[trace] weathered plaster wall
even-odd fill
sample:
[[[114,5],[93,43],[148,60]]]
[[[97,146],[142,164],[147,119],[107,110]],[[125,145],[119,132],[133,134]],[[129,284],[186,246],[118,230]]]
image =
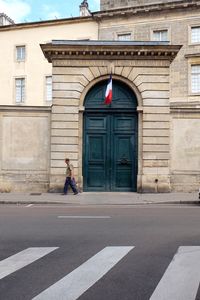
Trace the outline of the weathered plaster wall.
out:
[[[200,113],[196,114],[178,114],[172,118],[171,129],[171,175],[172,189],[176,191],[191,191],[198,190],[200,183],[200,172],[199,174],[200,166]]]
[[[5,191],[26,191],[30,192],[37,191],[45,191],[48,189],[49,173],[49,160],[50,138],[50,111],[46,109],[46,111],[34,110],[31,109],[27,110],[19,109],[15,111],[9,108],[0,110],[0,139],[2,147],[1,146],[0,175],[0,191],[4,192]]]

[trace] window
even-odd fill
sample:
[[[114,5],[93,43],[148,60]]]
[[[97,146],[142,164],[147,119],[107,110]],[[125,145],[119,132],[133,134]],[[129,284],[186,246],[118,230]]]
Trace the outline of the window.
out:
[[[46,100],[47,102],[52,101],[52,76],[46,76]]]
[[[131,40],[131,33],[127,33],[123,34],[118,34],[117,36],[118,40],[123,41],[127,41]]]
[[[25,59],[25,46],[17,46],[16,49],[16,57],[17,61],[24,61]]]
[[[156,41],[167,41],[168,39],[168,30],[155,30],[157,31],[153,31],[153,40]]]
[[[196,27],[192,27],[191,30],[191,43],[200,43],[200,26]]]
[[[191,68],[191,89],[192,93],[200,93],[200,65],[193,65]]]
[[[15,99],[16,103],[23,103],[25,99],[25,78],[18,78],[16,79],[15,80]]]

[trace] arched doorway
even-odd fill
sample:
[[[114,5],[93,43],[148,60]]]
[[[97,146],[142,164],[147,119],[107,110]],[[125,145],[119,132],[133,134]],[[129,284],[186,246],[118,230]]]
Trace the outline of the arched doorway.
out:
[[[125,84],[117,80],[113,80],[113,99],[110,105],[103,104],[107,81],[104,80],[95,85],[87,94],[85,100],[84,125],[83,154],[83,185],[84,191],[137,191],[137,134],[138,128],[137,109],[137,99],[133,91]]]

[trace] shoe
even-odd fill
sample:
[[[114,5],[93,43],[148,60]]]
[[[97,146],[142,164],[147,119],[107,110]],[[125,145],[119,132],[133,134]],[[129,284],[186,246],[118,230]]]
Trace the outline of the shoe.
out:
[[[77,192],[75,193],[73,194],[76,195],[79,193]]]

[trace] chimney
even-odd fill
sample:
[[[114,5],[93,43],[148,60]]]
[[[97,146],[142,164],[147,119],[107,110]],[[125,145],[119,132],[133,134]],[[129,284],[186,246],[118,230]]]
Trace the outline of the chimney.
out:
[[[90,12],[87,0],[83,0],[83,1],[79,7],[80,9],[80,17],[91,16],[91,12]]]

